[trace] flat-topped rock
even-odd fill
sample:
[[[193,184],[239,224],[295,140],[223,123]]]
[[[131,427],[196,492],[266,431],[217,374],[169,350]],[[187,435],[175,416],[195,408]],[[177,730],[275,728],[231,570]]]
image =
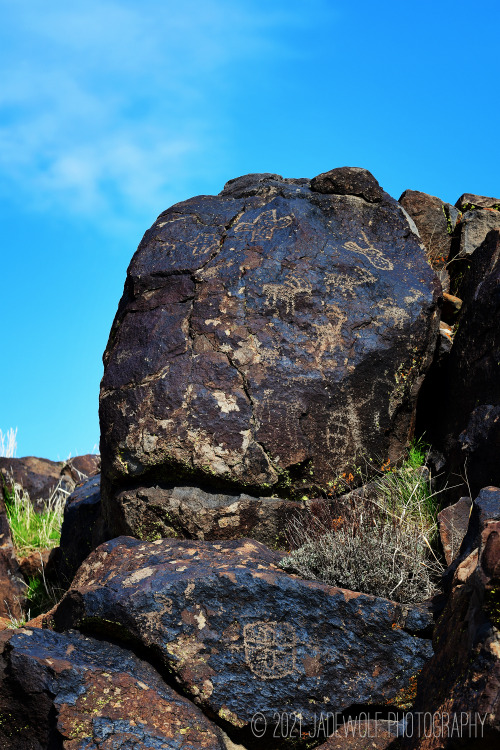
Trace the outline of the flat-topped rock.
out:
[[[404,607],[388,600],[328,586],[289,575],[277,566],[281,556],[259,543],[248,540],[215,543],[167,540],[145,543],[125,536],[103,544],[83,563],[70,589],[50,618],[57,630],[76,627],[147,648],[158,667],[167,668],[181,687],[209,716],[217,716],[241,737],[242,745],[256,747],[250,724],[255,713],[262,712],[271,726],[274,712],[299,711],[305,728],[310,729],[315,714],[323,710],[340,712],[356,704],[400,706],[411,700],[412,681],[432,652],[429,640],[413,635],[423,614],[415,607]]]

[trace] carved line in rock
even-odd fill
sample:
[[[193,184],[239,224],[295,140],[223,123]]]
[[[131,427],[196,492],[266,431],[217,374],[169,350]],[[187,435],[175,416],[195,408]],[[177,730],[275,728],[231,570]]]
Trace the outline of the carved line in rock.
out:
[[[283,283],[284,284],[263,284],[263,290],[266,296],[266,304],[270,307],[277,307],[278,300],[284,302],[287,314],[295,311],[296,298],[301,294],[307,294],[309,296],[312,292],[312,286],[307,282],[293,275],[288,274]]]
[[[283,217],[277,218],[277,212],[275,208],[261,213],[253,222],[240,222],[233,227],[234,233],[242,233],[250,236],[249,238],[252,243],[256,242],[272,240],[274,233],[277,229],[286,228],[292,224],[293,218],[290,214]]]
[[[380,249],[376,248],[368,239],[365,232],[361,231],[362,237],[367,247],[361,247],[358,243],[351,241],[344,243],[343,247],[352,252],[365,256],[370,263],[376,268],[380,270],[384,270],[388,271],[393,270],[394,264],[387,258],[385,256]]]
[[[281,679],[293,673],[296,667],[296,644],[297,640],[295,628],[289,623],[270,621],[260,621],[244,625],[243,633],[245,657],[246,664],[254,674],[264,680]]]

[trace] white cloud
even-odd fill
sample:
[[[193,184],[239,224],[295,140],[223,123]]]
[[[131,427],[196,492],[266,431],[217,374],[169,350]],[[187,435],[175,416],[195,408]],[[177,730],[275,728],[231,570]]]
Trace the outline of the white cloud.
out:
[[[282,39],[281,30],[304,23],[302,3],[277,2],[271,9],[261,1],[235,3],[229,0],[191,0],[182,5],[164,0],[127,1],[43,2],[16,3],[2,0],[5,21],[0,36],[2,62],[0,148],[1,190],[18,191],[22,200],[27,194],[37,207],[91,214],[101,221],[113,223],[123,211],[138,215],[148,206],[163,207],[183,192],[187,174],[210,169],[210,155],[223,148],[225,127],[231,115],[223,108],[224,87],[238,69],[258,55],[277,55],[285,59],[296,54]]]

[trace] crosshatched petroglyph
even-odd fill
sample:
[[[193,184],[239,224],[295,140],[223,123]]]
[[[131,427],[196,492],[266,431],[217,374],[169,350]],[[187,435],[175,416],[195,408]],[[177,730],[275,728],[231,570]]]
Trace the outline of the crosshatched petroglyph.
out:
[[[344,297],[354,297],[357,288],[365,284],[371,284],[376,281],[376,277],[370,272],[362,268],[356,267],[352,269],[352,274],[344,273],[327,273],[325,277],[325,283],[328,291],[337,290]]]
[[[275,208],[261,213],[253,222],[240,222],[233,227],[235,233],[241,233],[245,235],[249,235],[249,241],[255,243],[266,240],[272,240],[275,230],[291,226],[294,217],[288,215],[283,217],[277,218],[277,212]]]
[[[376,248],[368,239],[365,232],[360,231],[366,247],[361,247],[358,243],[351,241],[344,243],[343,247],[352,252],[365,256],[370,263],[376,268],[380,270],[384,270],[388,271],[393,270],[394,266],[392,262],[387,258],[384,255],[381,250]]]
[[[277,307],[278,301],[285,303],[287,315],[290,312],[295,313],[296,298],[301,294],[305,294],[309,297],[312,292],[312,286],[305,280],[292,275],[288,275],[282,284],[263,284],[263,290],[266,296],[266,304],[273,307]]]
[[[255,675],[265,680],[284,678],[294,672],[296,664],[296,635],[295,628],[288,623],[272,621],[268,622],[262,621],[245,625],[243,630],[245,657],[246,664]]]

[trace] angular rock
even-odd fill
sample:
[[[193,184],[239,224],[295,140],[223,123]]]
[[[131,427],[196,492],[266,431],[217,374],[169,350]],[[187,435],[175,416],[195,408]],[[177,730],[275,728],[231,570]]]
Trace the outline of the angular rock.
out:
[[[251,540],[218,543],[164,540],[148,543],[122,536],[99,547],[81,566],[70,589],[53,614],[53,625],[58,631],[77,626],[91,633],[104,634],[148,648],[153,658],[171,673],[182,688],[209,716],[217,716],[246,747],[259,747],[251,730],[251,719],[257,711],[263,714],[271,727],[274,712],[289,711],[300,712],[305,730],[311,729],[317,711],[341,711],[353,705],[405,705],[412,690],[412,680],[432,653],[429,640],[408,634],[406,623],[413,620],[412,609],[387,600],[360,594],[301,579],[284,573],[278,566],[280,555]]]
[[[458,553],[468,528],[471,511],[472,502],[470,497],[463,497],[456,503],[442,510],[437,516],[439,533],[444,552],[447,565],[450,565]]]
[[[233,180],[219,196],[200,196],[166,210],[146,233],[130,265],[124,290],[104,357],[105,368],[100,397],[104,511],[111,526],[110,497],[121,489],[151,487],[163,483],[206,486],[212,491],[300,497],[326,485],[331,476],[350,468],[358,452],[397,459],[413,428],[415,399],[437,335],[436,299],[440,288],[401,206],[382,192],[374,203],[356,195],[313,192],[306,180],[287,180],[274,175],[255,175]],[[358,192],[376,200],[374,194],[351,187],[343,170],[340,181],[345,193]],[[377,182],[362,170],[362,184]]]
[[[18,619],[22,617],[25,603],[25,586],[22,575],[13,546],[10,529],[6,514],[4,501],[0,494],[0,629],[6,626],[12,618]]]
[[[47,548],[33,551],[19,560],[19,568],[26,582],[31,579],[40,577],[44,574],[48,564],[52,550]]]
[[[460,248],[456,258],[469,258],[483,242],[490,231],[496,229],[500,229],[500,212],[479,209],[466,212],[463,217],[460,223]]]
[[[120,535],[131,535],[149,541],[167,537],[176,537],[203,540],[229,539],[250,537],[274,548],[286,548],[285,530],[289,521],[307,513],[304,503],[267,497],[256,498],[245,494],[233,495],[209,493],[197,487],[182,486],[166,487],[157,486],[137,490],[121,491],[112,501],[113,530]]]
[[[468,565],[466,575],[459,575],[467,560],[457,569],[451,594],[444,611],[436,626],[433,640],[435,655],[424,667],[418,679],[417,697],[414,705],[415,717],[426,715],[435,719],[431,729],[426,732],[420,723],[421,731],[413,731],[413,737],[406,737],[403,747],[421,750],[449,750],[460,747],[494,750],[500,743],[500,520],[482,520],[479,541],[479,552],[472,565]],[[449,727],[443,727],[442,717],[449,717]],[[454,724],[454,716],[459,718],[458,729]],[[487,504],[483,504],[483,512],[487,513]]]
[[[365,169],[352,167],[337,168],[321,174],[311,180],[311,189],[316,192],[325,194],[348,195],[357,196],[369,202],[378,202],[388,197],[372,174]]]
[[[500,405],[485,404],[473,410],[466,428],[458,437],[460,454],[455,461],[467,467],[467,478],[472,492],[476,494],[483,485],[500,485]]]
[[[57,747],[66,750],[99,750],[173,748],[223,750],[225,746],[221,734],[192,703],[171,689],[154,669],[125,649],[75,633],[58,634],[49,630],[33,629],[20,629],[0,635],[2,678],[0,684],[0,746],[6,750],[49,750]]]
[[[457,201],[455,205],[458,210],[463,212],[477,208],[490,209],[494,209],[496,210],[500,209],[500,199],[482,196],[480,196],[473,194],[464,193]]]
[[[61,474],[71,477],[75,485],[87,480],[89,478],[94,476],[100,472],[100,455],[94,454],[86,454],[81,456],[76,456],[68,460],[61,470]]]
[[[446,270],[446,264],[449,259],[451,249],[452,237],[457,221],[459,213],[451,204],[445,203],[438,198],[419,191],[405,190],[398,200],[416,224],[419,234],[426,249],[428,259],[432,266],[438,273],[446,292],[449,288],[449,276]]]
[[[66,501],[59,548],[55,559],[51,562],[58,575],[61,584],[69,584],[79,566],[92,550],[108,538],[101,511],[100,474],[97,474],[75,490]]]

